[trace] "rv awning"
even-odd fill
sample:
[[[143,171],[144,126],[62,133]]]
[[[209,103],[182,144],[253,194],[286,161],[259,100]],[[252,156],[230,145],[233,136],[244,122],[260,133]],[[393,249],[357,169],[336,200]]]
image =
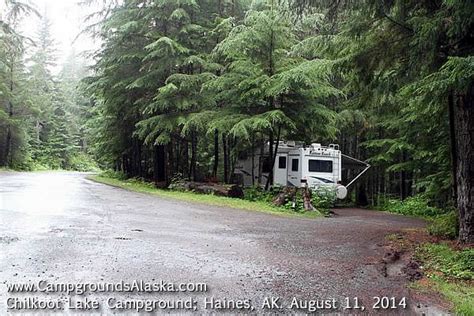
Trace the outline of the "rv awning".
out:
[[[342,161],[342,169],[351,169],[360,170],[355,178],[354,178],[345,186],[348,188],[358,180],[370,167],[371,166],[367,163],[349,156],[342,154],[341,153]]]
[[[342,160],[342,168],[345,169],[364,169],[370,166],[368,163],[362,161],[346,155],[345,154],[341,154]]]

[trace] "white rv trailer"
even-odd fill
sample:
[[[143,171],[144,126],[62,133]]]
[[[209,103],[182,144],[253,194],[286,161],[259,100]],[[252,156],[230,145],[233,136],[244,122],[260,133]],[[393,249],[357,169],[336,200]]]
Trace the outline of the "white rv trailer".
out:
[[[273,165],[274,177],[274,184],[281,186],[310,187],[308,188],[317,189],[322,187],[335,189],[336,195],[339,199],[344,199],[347,194],[347,188],[355,182],[363,173],[369,169],[370,165],[366,163],[341,153],[337,144],[331,144],[327,147],[315,142],[307,147],[302,142],[288,141],[280,141],[277,152],[274,167]],[[259,154],[255,154],[252,162],[252,157],[237,162],[235,168],[234,173],[240,175],[243,186],[250,186],[254,184],[265,185],[268,178],[269,170],[269,165],[265,166],[264,158]],[[341,184],[343,167],[353,169],[363,169],[359,174],[346,185]],[[259,183],[258,178],[259,160],[263,165],[262,175]],[[266,161],[270,160],[267,153]]]

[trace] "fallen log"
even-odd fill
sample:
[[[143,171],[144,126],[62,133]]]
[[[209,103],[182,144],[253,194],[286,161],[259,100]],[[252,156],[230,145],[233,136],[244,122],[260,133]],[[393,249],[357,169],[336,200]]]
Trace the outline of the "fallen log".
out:
[[[242,198],[244,195],[242,188],[238,185],[232,184],[223,184],[209,183],[188,181],[184,181],[179,183],[174,183],[170,188],[174,190],[188,191],[192,191],[198,193],[207,194],[211,194],[215,195],[236,198]]]

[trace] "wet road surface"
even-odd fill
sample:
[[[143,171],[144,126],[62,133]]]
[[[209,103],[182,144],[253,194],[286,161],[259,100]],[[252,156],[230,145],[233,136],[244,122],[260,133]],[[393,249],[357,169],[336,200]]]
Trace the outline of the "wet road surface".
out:
[[[159,198],[92,182],[84,174],[63,172],[17,173],[0,171],[0,315],[7,313],[7,298],[32,296],[67,299],[66,293],[7,293],[6,284],[46,281],[50,283],[107,282],[134,281],[205,282],[208,287],[207,293],[160,293],[156,294],[106,293],[90,293],[75,296],[79,300],[88,298],[101,300],[102,313],[112,313],[102,300],[113,297],[119,299],[168,298],[172,300],[196,298],[199,313],[218,312],[223,310],[203,308],[203,297],[251,300],[257,314],[265,297],[279,297],[284,309],[272,312],[297,312],[286,308],[293,299],[335,299],[342,304],[345,297],[358,297],[368,313],[372,313],[373,296],[408,296],[405,278],[397,273],[384,277],[377,267],[385,251],[381,246],[385,235],[405,229],[421,227],[424,222],[411,218],[364,210],[336,210],[337,216],[333,218],[313,219],[290,218],[261,213],[215,207]]]

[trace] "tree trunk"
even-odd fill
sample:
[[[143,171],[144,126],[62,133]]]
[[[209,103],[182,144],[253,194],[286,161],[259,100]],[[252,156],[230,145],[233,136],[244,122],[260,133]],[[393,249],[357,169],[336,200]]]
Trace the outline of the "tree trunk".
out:
[[[450,142],[451,166],[453,167],[451,168],[453,183],[452,194],[453,200],[456,206],[457,200],[457,183],[456,179],[457,173],[456,167],[457,163],[456,137],[455,125],[455,121],[454,96],[452,91],[448,97],[448,106],[449,120]]]
[[[457,96],[454,114],[455,119],[456,149],[457,161],[455,165],[456,171],[457,204],[459,217],[459,241],[462,243],[474,243],[474,84],[471,84],[466,94]]]
[[[255,137],[253,133],[252,136],[251,153],[251,168],[252,186],[255,186]]]
[[[235,172],[234,174],[235,166],[236,164],[238,159],[238,155],[235,154],[235,152],[234,148],[235,148],[237,143],[235,138],[228,139],[229,143],[228,147],[229,167],[229,183],[234,183],[235,181]]]
[[[191,178],[190,169],[188,168],[189,164],[190,155],[189,154],[189,142],[185,139],[183,139],[182,145],[183,149],[183,153],[182,170],[183,176],[185,176],[189,179]],[[176,153],[179,154],[179,153],[180,152]]]
[[[13,116],[13,105],[10,100],[7,101],[8,107],[8,111],[9,121],[7,124],[6,142],[5,147],[4,160],[3,160],[6,166],[11,166],[12,164],[12,153],[11,155],[12,147],[12,131],[11,120]],[[14,87],[13,77],[14,75],[14,63],[12,60],[10,67],[10,77],[9,88],[11,95],[13,95]]]
[[[218,168],[219,158],[219,133],[217,129],[215,129],[214,132],[214,158],[213,173],[213,177],[217,179]]]
[[[143,170],[142,161],[143,157],[142,146],[141,142],[138,139],[136,140],[137,144],[137,157],[136,161],[137,165],[137,175],[140,177],[144,177]]]
[[[11,132],[11,128],[10,123],[8,123],[7,128],[6,140],[4,158],[3,160],[6,167],[11,165],[11,161],[10,157],[11,157],[10,153],[11,149],[11,139],[12,137]]]
[[[262,183],[263,169],[263,164],[265,145],[264,141],[262,139],[260,146],[260,151],[258,169],[258,183],[259,187]]]
[[[270,157],[271,157],[271,163],[269,176],[267,180],[266,189],[273,185],[274,181],[274,168],[279,145],[280,138],[281,132],[281,126],[278,127],[278,128],[276,141],[274,150]],[[273,142],[273,133],[270,135],[272,135],[271,142]],[[270,149],[274,146],[270,145]],[[272,148],[270,151],[272,152]]]
[[[308,187],[307,184],[304,189],[303,187],[303,207],[305,211],[314,211],[315,209],[313,205],[312,204],[311,196],[311,192]]]
[[[227,148],[227,136],[226,138],[225,134],[222,134],[223,150],[224,158],[223,156],[224,168],[224,183],[228,183],[228,178],[229,160]]]
[[[401,200],[402,200],[406,199],[407,195],[406,188],[406,174],[405,170],[402,170],[400,173],[400,194]],[[402,151],[401,156],[401,163],[404,163],[405,161],[405,151]]]
[[[269,152],[270,162],[273,155],[273,150],[274,138],[273,131],[270,131],[269,138]],[[273,167],[274,166],[270,165],[270,169],[267,180],[265,186],[265,190],[268,190],[270,185],[271,179],[273,175]]]
[[[173,160],[173,148],[174,144],[175,146],[175,141],[172,137],[171,140],[165,147],[165,166],[166,182],[168,183],[172,177],[173,177],[177,170],[172,167],[174,167]]]
[[[197,138],[195,132],[192,132],[191,135],[191,157],[189,174],[193,181],[196,181],[196,166],[197,156],[196,158],[197,152]]]
[[[154,174],[154,179],[155,185],[158,185],[159,183],[166,182],[166,171],[165,150],[165,146],[161,145],[155,145],[154,148],[153,168]]]

